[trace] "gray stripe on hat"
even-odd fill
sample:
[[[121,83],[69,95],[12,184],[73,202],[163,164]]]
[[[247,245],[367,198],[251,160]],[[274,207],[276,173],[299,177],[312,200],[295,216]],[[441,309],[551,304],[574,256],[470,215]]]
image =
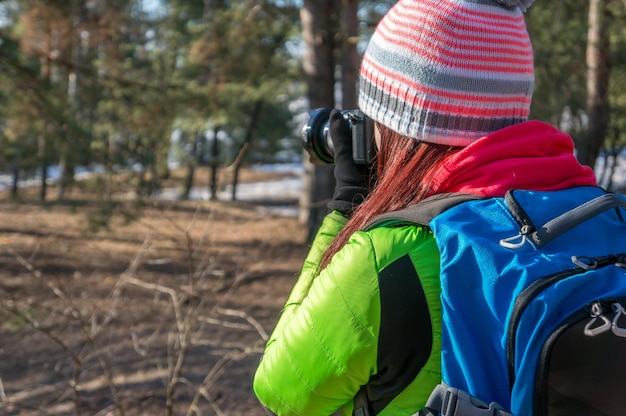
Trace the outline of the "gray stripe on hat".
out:
[[[505,4],[496,0],[463,0],[469,3],[498,7],[511,11],[513,11],[519,7],[515,6],[508,6]]]
[[[411,94],[410,91],[404,91],[401,97],[390,94],[377,85],[362,77],[359,86],[360,93],[373,98],[384,100],[383,102],[399,101],[395,106],[408,106],[409,109],[415,106],[417,101],[424,101],[426,106],[430,103],[441,102],[445,102],[445,98],[439,99],[436,95],[419,93]],[[525,94],[511,94],[512,98],[510,102],[491,102],[491,104],[482,102],[476,102],[475,97],[484,95],[483,91],[479,91],[473,95],[468,94],[463,100],[459,99],[451,102],[458,105],[473,106],[477,108],[492,109],[508,109],[513,110],[517,109],[520,111],[530,108],[530,99],[528,104],[524,105],[519,99]]]
[[[449,90],[469,92],[477,92],[481,95],[489,94],[504,95],[514,95],[521,94],[525,96],[531,94],[534,82],[534,76],[530,75],[528,80],[508,80],[486,79],[457,76],[436,71],[430,66],[422,64],[429,61],[422,59],[415,59],[381,48],[374,42],[370,42],[366,52],[374,62],[382,63],[392,71],[408,77],[417,83],[445,90]]]
[[[459,141],[458,145],[465,145],[472,141],[485,135],[515,124],[526,121],[527,117],[519,115],[505,118],[485,118],[477,114],[477,117],[454,115],[436,112],[427,108],[417,108],[409,106],[390,96],[378,88],[373,91],[362,91],[359,102],[360,109],[371,118],[406,136],[422,140],[442,143],[442,138],[447,142]],[[366,94],[374,91],[374,95]]]

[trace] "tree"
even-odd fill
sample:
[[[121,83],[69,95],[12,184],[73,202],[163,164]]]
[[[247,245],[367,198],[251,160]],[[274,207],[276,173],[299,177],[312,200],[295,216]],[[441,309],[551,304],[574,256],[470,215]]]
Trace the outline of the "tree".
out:
[[[263,140],[274,141],[284,136],[287,120],[283,111],[266,112],[265,109],[277,109],[287,104],[297,89],[293,88],[295,60],[287,50],[287,44],[293,34],[295,7],[285,3],[278,4],[271,1],[241,1],[224,3],[219,7],[214,4],[204,12],[202,20],[193,31],[199,35],[192,41],[185,67],[186,73],[195,79],[193,84],[199,91],[197,103],[201,110],[190,116],[187,125],[197,125],[192,119],[201,120],[206,129],[220,129],[220,136],[232,143],[232,149],[222,149],[217,153],[216,133],[209,148],[215,151],[209,159],[211,175],[209,187],[211,196],[215,198],[217,187],[217,171],[222,165],[229,164],[233,187],[232,198],[235,200],[239,169],[248,151]],[[225,148],[226,142],[219,144],[221,148]],[[270,124],[261,122],[270,119]]]
[[[305,1],[301,10],[302,35],[305,45],[305,53],[303,59],[303,67],[307,83],[307,95],[310,108],[334,107],[338,104],[343,109],[355,108],[357,101],[356,89],[360,64],[357,46],[362,40],[364,44],[370,33],[382,16],[394,2],[364,2],[360,9],[358,0],[327,0],[325,1]],[[304,180],[304,188],[300,202],[300,220],[307,225],[309,242],[313,238],[323,218],[327,214],[326,202],[332,198],[335,184],[331,165],[312,165],[305,153],[304,158],[305,171]],[[342,96],[338,100],[334,93],[336,81],[340,81]],[[363,16],[364,25],[360,25],[358,15],[359,11]],[[335,79],[337,72],[341,74],[340,80]]]
[[[51,149],[63,144],[56,140],[63,126],[62,119],[68,116],[60,114],[64,105],[65,96],[59,92],[63,90],[64,82],[64,68],[57,64],[57,60],[65,60],[69,42],[70,24],[67,14],[67,7],[60,7],[34,2],[25,8],[20,20],[19,29],[21,31],[20,48],[27,60],[25,64],[37,69],[38,75],[36,92],[42,100],[37,100],[38,113],[42,123],[37,132],[37,155],[41,179],[40,197],[42,201],[46,201],[47,187],[47,174],[51,159]]]
[[[359,27],[358,12],[359,0],[344,0],[342,10],[341,38],[342,46],[339,52],[342,72],[341,79],[342,94],[341,96],[343,109],[351,109],[357,107],[357,90],[360,59],[357,49],[357,44],[359,40]]]
[[[589,17],[586,55],[587,71],[587,101],[588,123],[584,141],[579,147],[578,157],[581,163],[594,167],[599,151],[606,139],[609,121],[608,87],[610,76],[610,46],[608,34],[609,23],[607,7],[609,0],[590,0]]]
[[[586,41],[587,16],[586,11],[587,0],[569,0],[557,4],[553,2],[535,2],[526,13],[526,22],[533,45],[535,66],[535,83],[530,118],[542,120],[564,128],[576,139],[581,135],[585,108],[585,50],[579,46]]]
[[[608,36],[610,45],[610,85],[607,92],[607,99],[610,104],[606,139],[600,151],[604,163],[598,164],[602,169],[598,171],[598,182],[607,189],[625,193],[624,184],[614,183],[613,177],[620,158],[626,148],[626,137],[624,133],[626,126],[626,54],[624,53],[626,44],[626,33],[624,29],[626,20],[626,3],[615,0],[607,4],[607,11],[609,18]]]
[[[562,128],[572,135],[576,144],[577,156],[581,163],[594,167],[599,154],[603,154],[605,160],[615,163],[617,159],[613,154],[621,151],[625,138],[619,133],[626,122],[622,114],[624,91],[622,87],[626,61],[623,55],[625,37],[624,24],[626,3],[616,0],[568,0],[558,4],[549,2],[537,2],[528,10],[527,23],[535,51],[536,82],[531,117],[545,120]],[[598,176],[602,184],[609,180],[610,172],[599,171]],[[605,167],[611,169],[610,164],[604,163]],[[581,43],[587,48],[580,48]]]
[[[304,41],[306,50],[303,59],[303,67],[307,83],[307,94],[310,108],[335,107],[334,89],[335,83],[335,57],[338,22],[338,13],[341,4],[339,0],[329,0],[321,1],[305,0],[300,14]],[[334,184],[334,178],[332,174],[332,166],[312,164],[305,153],[304,158],[305,174],[303,180],[303,191],[300,201],[300,220],[307,225],[308,233],[307,240],[311,242],[320,224],[327,211],[325,202],[332,198]]]
[[[38,74],[30,68],[26,67],[19,62],[19,44],[8,35],[3,33],[0,49],[0,73],[1,95],[0,118],[2,127],[0,136],[2,161],[0,165],[3,170],[12,172],[12,182],[11,197],[16,200],[18,196],[18,184],[22,170],[34,170],[36,165],[36,139],[37,131],[40,127],[38,102],[37,97]]]

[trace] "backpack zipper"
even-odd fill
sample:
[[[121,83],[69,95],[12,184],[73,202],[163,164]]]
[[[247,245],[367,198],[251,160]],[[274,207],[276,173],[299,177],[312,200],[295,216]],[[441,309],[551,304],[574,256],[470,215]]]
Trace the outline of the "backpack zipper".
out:
[[[572,260],[576,267],[553,274],[537,280],[532,283],[517,296],[512,312],[507,334],[507,355],[509,379],[509,387],[511,391],[515,380],[515,339],[519,322],[524,311],[529,304],[537,295],[550,286],[560,281],[573,276],[615,264],[619,262],[623,255],[610,255],[592,258],[580,256],[572,256]]]
[[[525,230],[521,234],[528,234],[533,232],[537,229],[530,217],[526,212],[521,205],[515,198],[514,193],[516,191],[510,191],[505,194],[505,201],[508,208],[513,217],[520,227],[520,228]]]
[[[608,299],[595,300],[576,310],[559,325],[546,340],[540,351],[535,378],[534,397],[533,407],[535,414],[541,414],[542,410],[547,408],[547,400],[546,378],[547,370],[550,365],[550,353],[555,342],[571,327],[583,321],[596,318],[599,316],[604,316],[616,313],[615,305],[621,305],[621,303],[626,303],[626,298],[612,299]],[[611,320],[615,323],[615,317]],[[587,336],[596,336],[587,334]]]
[[[504,247],[514,249],[518,248],[524,245],[528,236],[537,230],[530,216],[526,212],[518,201],[514,198],[514,191],[508,191],[504,198],[509,211],[520,228],[518,234],[514,236],[506,238],[500,240],[499,244]]]

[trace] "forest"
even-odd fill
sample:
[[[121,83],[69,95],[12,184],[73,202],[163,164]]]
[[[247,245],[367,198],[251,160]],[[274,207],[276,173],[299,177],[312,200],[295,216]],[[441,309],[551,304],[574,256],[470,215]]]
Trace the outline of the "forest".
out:
[[[40,199],[63,200],[65,191],[74,181],[77,168],[90,168],[106,175],[129,167],[138,172],[133,182],[139,195],[151,195],[169,175],[172,163],[187,170],[183,198],[193,185],[194,169],[202,166],[212,168],[212,194],[217,186],[217,171],[227,166],[236,173],[239,166],[252,163],[271,163],[300,160],[299,128],[309,107],[355,107],[359,57],[376,22],[394,1],[299,1],[194,0],[68,1],[0,0],[0,143],[0,171],[11,175],[12,198],[18,197],[20,179],[36,175],[40,180]],[[535,51],[537,79],[531,116],[565,128],[575,140],[580,161],[594,167],[599,156],[615,161],[626,140],[623,136],[625,3],[615,0],[569,0],[561,2],[536,1],[527,13],[527,23]],[[50,167],[60,169],[56,195],[48,195],[46,187]],[[611,188],[611,161],[601,173],[601,182]]]
[[[67,1],[1,0],[0,5],[0,171],[10,178],[5,181],[13,200],[19,197],[20,179],[38,177],[40,201],[63,200],[79,168],[99,173],[108,200],[114,192],[109,176],[121,170],[132,170],[134,190],[139,197],[154,195],[170,175],[172,165],[187,172],[180,185],[183,199],[190,193],[196,168],[210,168],[209,192],[213,200],[220,185],[220,171],[227,170],[235,200],[239,168],[251,164],[301,161],[300,130],[309,108],[324,107],[355,108],[360,56],[375,25],[394,1],[329,0],[325,1],[175,0],[71,0]],[[620,0],[569,0],[557,3],[537,0],[525,15],[533,44],[537,76],[531,116],[561,127],[574,137],[579,161],[597,168],[599,182],[608,189],[620,188],[623,184],[613,184],[613,174],[624,145],[624,54],[626,5]],[[300,215],[313,231],[321,215],[315,208],[330,195],[333,180],[328,166],[309,166],[305,159],[305,178]],[[55,195],[47,190],[51,168],[55,173]]]
[[[311,165],[302,152],[300,132],[310,107],[356,108],[359,59],[379,19],[395,2],[391,0],[0,0],[0,177],[6,179],[0,192],[0,414],[16,415],[265,415],[251,389],[251,378],[265,343],[292,285],[333,188],[332,165]],[[536,0],[525,15],[535,54],[536,81],[531,116],[558,126],[572,135],[580,162],[595,167],[599,183],[607,189],[625,193],[626,185],[615,172],[625,170],[626,124],[626,0]],[[270,215],[258,208],[269,201],[238,201],[236,185],[283,178],[285,174],[256,171],[254,166],[285,163],[303,165],[303,195],[285,202],[299,208],[298,218]],[[179,188],[180,199],[169,201],[154,198],[162,189]],[[207,190],[207,200],[193,201],[189,193],[198,186]],[[228,184],[231,194],[219,198]]]
[[[259,2],[157,1],[72,1],[65,2],[27,1],[1,1],[3,19],[0,66],[2,89],[2,169],[14,175],[14,184],[23,176],[37,172],[41,178],[40,199],[53,198],[62,200],[66,187],[72,184],[77,167],[96,167],[107,173],[133,166],[137,168],[136,187],[139,194],[150,195],[169,174],[169,162],[173,159],[192,173],[193,167],[230,165],[247,142],[255,142],[248,152],[261,161],[275,161],[282,142],[289,138],[290,106],[300,92],[297,71],[297,57],[290,50],[295,48],[298,10],[293,6]],[[46,191],[46,175],[52,165],[61,170],[57,195],[49,196]],[[14,185],[13,197],[19,191]]]

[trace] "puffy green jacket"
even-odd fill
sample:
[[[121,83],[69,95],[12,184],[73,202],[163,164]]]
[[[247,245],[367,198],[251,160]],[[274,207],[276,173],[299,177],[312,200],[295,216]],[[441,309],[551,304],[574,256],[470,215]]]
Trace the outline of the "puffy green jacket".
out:
[[[319,271],[319,263],[322,255],[334,237],[345,225],[346,219],[336,211],[326,217],[315,239],[300,276],[289,297],[275,329],[268,343],[254,380],[254,391],[262,403],[272,412],[279,415],[329,415],[341,408],[341,415],[350,415],[353,410],[353,399],[361,387],[369,383],[367,392],[377,415],[411,415],[422,408],[433,387],[440,382],[441,309],[439,301],[439,255],[433,235],[427,228],[398,224],[355,233],[324,270]]]

